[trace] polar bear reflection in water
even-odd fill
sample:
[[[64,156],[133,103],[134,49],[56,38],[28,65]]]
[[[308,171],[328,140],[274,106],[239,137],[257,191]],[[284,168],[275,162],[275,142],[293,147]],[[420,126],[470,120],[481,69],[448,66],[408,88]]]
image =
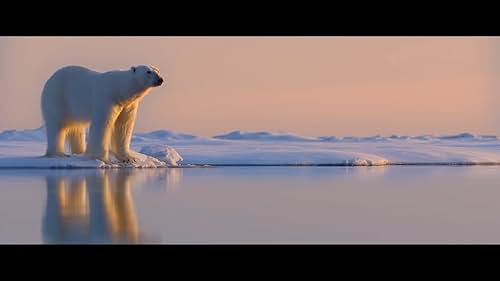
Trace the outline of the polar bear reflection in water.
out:
[[[167,182],[167,192],[177,189],[182,175],[182,169],[174,169],[148,170],[136,171],[132,169],[108,170],[91,170],[83,174],[73,174],[66,172],[46,176],[47,196],[46,206],[42,226],[43,238],[45,243],[79,243],[84,244],[93,243],[160,243],[160,239],[145,234],[140,231],[133,200],[132,191],[133,185],[141,185],[147,188],[157,187],[159,182]]]

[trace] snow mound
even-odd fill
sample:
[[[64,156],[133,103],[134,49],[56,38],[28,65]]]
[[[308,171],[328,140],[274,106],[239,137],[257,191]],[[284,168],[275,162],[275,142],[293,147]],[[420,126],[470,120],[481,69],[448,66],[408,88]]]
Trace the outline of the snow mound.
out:
[[[216,139],[235,140],[249,140],[272,141],[314,141],[318,139],[313,138],[302,137],[297,135],[286,133],[257,132],[250,132],[234,131],[227,134],[212,137]]]
[[[182,161],[183,159],[175,149],[171,147],[164,145],[148,145],[150,146],[145,146],[141,149],[140,153],[144,154],[145,155],[151,156],[164,162],[168,165],[171,166],[178,166],[177,162]]]
[[[198,137],[193,135],[188,134],[178,133],[172,131],[166,130],[158,130],[154,131],[145,133],[137,133],[133,136],[140,138],[141,139],[147,139],[166,140],[190,140],[195,139]]]
[[[469,133],[463,133],[461,134],[451,135],[447,135],[438,137],[438,139],[447,140],[470,140],[478,138],[474,135]]]
[[[36,129],[14,130],[7,130],[0,132],[0,141],[45,141],[46,139],[46,134],[45,127],[40,127]]]

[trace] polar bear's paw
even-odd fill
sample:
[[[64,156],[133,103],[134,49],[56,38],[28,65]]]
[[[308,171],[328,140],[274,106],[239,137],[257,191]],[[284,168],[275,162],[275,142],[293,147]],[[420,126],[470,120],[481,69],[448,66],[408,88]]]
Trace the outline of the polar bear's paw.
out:
[[[123,155],[115,155],[115,157],[118,162],[118,163],[127,164],[135,164],[140,161],[140,159],[132,154],[133,153],[127,153]]]
[[[121,163],[128,164],[134,164],[138,162],[138,159],[133,157],[129,157],[131,158],[123,159],[122,158]]]

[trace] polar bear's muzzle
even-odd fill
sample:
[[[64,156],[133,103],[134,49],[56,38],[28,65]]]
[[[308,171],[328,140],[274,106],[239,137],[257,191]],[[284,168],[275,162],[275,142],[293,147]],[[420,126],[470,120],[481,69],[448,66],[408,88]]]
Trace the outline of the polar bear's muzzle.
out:
[[[159,77],[156,84],[155,85],[155,86],[159,86],[163,84],[164,81],[163,78]]]

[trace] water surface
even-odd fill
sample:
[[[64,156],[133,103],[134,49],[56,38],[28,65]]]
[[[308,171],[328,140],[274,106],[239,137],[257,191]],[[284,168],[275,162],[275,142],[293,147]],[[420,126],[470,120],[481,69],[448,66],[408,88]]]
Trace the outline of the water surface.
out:
[[[18,243],[38,244],[43,243],[496,243],[500,242],[500,166],[392,166],[388,167],[237,167],[99,170],[92,169],[70,170],[0,170],[0,244]]]

